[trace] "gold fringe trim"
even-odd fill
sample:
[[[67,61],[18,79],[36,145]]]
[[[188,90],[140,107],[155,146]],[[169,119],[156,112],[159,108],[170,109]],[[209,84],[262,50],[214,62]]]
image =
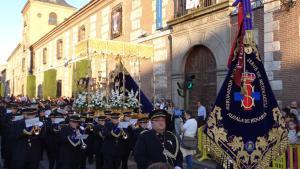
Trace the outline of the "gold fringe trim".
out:
[[[33,129],[30,131],[25,130],[27,129],[23,129],[23,133],[26,135],[30,135],[28,136],[32,135]]]
[[[269,167],[271,163],[272,160],[277,160],[281,155],[285,153],[288,145],[288,139],[289,138],[285,137],[281,140],[281,142],[275,144],[269,151],[265,153],[259,161],[256,166],[252,166],[247,168],[243,168],[236,163],[236,161],[231,158],[228,153],[227,153],[217,144],[212,140],[204,133],[203,132],[202,139],[202,143],[204,147],[204,148],[212,158],[216,161],[226,169],[229,168],[226,164],[232,164],[234,169],[265,169]]]

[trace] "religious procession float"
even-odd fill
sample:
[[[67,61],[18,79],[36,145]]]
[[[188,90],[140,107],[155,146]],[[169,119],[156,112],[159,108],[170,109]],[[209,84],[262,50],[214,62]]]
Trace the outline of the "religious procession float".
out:
[[[76,47],[76,55],[80,58],[85,58],[91,61],[89,67],[88,72],[84,75],[76,76],[74,84],[76,84],[77,92],[75,95],[75,100],[73,106],[77,112],[82,112],[93,111],[97,114],[102,114],[107,110],[121,113],[130,111],[138,113],[144,111],[150,112],[153,108],[151,103],[149,100],[141,90],[141,72],[140,67],[142,61],[152,58],[153,52],[153,47],[141,44],[137,44],[125,42],[93,39],[80,42]],[[132,77],[129,71],[125,67],[125,63],[134,63],[133,66],[137,72],[135,77]],[[91,65],[99,65],[95,69]],[[95,76],[95,72],[99,74]],[[91,78],[97,76],[99,78]]]

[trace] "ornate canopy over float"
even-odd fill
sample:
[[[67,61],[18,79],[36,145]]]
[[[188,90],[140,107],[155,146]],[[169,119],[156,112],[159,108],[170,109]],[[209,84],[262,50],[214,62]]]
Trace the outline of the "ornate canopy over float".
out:
[[[143,111],[151,111],[153,108],[151,103],[141,90],[141,72],[140,67],[142,61],[151,59],[153,55],[154,51],[153,47],[148,45],[117,41],[94,39],[88,39],[90,40],[83,41],[77,44],[75,51],[75,53],[79,60],[86,59],[89,61],[88,67],[88,71],[85,75],[75,79],[74,84],[81,90],[77,90],[75,94],[76,98],[74,106],[78,111],[82,112],[92,110],[97,111],[98,113],[106,110],[110,110],[118,112],[132,111],[134,110],[138,112]],[[134,79],[125,67],[126,62],[134,63],[133,66],[138,69],[135,79]],[[98,78],[94,78],[95,76],[98,71]],[[76,68],[76,61],[73,66]],[[75,70],[75,77],[77,72]]]

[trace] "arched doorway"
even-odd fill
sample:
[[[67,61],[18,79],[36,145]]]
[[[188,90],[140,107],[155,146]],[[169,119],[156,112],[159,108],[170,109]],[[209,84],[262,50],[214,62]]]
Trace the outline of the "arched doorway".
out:
[[[195,75],[194,84],[193,88],[186,92],[185,104],[185,108],[190,111],[196,113],[197,109],[197,101],[200,100],[202,104],[206,107],[207,111],[210,111],[211,106],[214,102],[216,97],[217,87],[216,64],[216,62],[213,53],[206,47],[201,45],[197,45],[190,49],[190,50],[187,54],[185,66],[185,77]]]

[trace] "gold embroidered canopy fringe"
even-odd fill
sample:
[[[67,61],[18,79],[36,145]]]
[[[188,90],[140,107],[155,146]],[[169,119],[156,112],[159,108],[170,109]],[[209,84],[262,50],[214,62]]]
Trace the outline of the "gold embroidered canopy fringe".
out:
[[[119,57],[122,59],[133,58],[146,59],[150,59],[154,55],[154,51],[153,46],[149,45],[132,43],[128,42],[120,41],[105,40],[97,39],[90,39],[77,43],[75,51],[75,55],[81,57],[90,56],[103,56],[112,57],[114,58]]]

